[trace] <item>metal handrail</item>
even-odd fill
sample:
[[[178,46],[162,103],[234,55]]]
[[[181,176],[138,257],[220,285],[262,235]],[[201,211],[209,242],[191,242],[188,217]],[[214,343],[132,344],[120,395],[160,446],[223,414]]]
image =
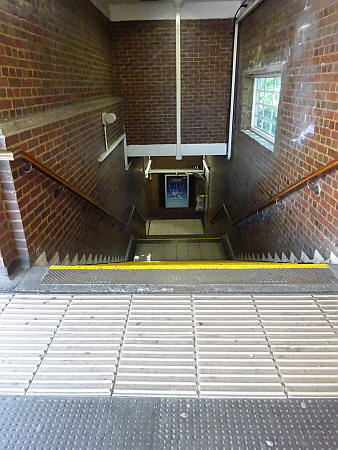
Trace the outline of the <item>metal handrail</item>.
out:
[[[249,212],[233,220],[230,217],[228,213],[224,204],[223,204],[209,222],[214,223],[216,219],[221,212],[224,212],[227,216],[232,225],[233,225],[239,222],[263,209],[273,203],[289,194],[298,188],[306,183],[322,174],[327,172],[333,169],[338,166],[338,160],[334,160],[329,163],[323,166],[319,169],[304,177],[298,181],[294,183],[285,189],[276,194],[268,200],[264,202],[260,206],[256,207]]]
[[[107,210],[98,204],[93,200],[63,178],[56,174],[47,167],[42,164],[32,156],[25,152],[21,152],[14,158],[16,159],[20,158],[30,163],[36,168],[52,179],[56,182],[64,186],[75,194],[95,207],[100,211],[107,215],[116,222],[116,223],[124,228],[128,226],[129,224],[119,219],[114,216]]]
[[[214,223],[215,222],[217,217],[222,213],[224,213],[227,217],[230,223],[232,223],[232,221],[230,217],[228,212],[224,203],[222,203],[221,206],[214,215],[210,221],[210,223]]]
[[[136,213],[137,213],[144,223],[147,221],[141,212],[140,212],[136,206],[137,205],[133,205],[132,209],[127,222],[126,223],[126,227],[127,225],[128,227],[131,222],[135,212]]]

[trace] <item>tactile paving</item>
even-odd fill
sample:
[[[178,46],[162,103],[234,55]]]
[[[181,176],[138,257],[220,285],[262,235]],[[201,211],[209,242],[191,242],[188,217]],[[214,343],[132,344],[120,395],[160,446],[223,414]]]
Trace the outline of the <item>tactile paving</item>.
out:
[[[337,425],[338,399],[203,399],[153,398],[84,398],[76,399],[20,397],[0,397],[0,448],[15,450],[78,450],[82,449],[95,450],[187,450],[300,449],[334,449],[338,447]]]

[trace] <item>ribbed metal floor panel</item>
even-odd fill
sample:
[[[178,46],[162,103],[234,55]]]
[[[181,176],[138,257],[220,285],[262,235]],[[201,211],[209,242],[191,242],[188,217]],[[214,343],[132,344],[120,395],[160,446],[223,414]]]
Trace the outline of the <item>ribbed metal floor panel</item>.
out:
[[[46,394],[81,395],[110,395],[113,383],[122,342],[122,338],[126,323],[130,300],[129,296],[78,296],[73,298],[71,303],[61,324],[57,330],[56,334],[40,367],[30,386],[28,393],[32,395]]]
[[[196,369],[194,347],[193,325],[191,309],[191,296],[171,296],[167,297],[134,295],[132,301],[118,372],[114,389],[114,394],[121,395],[129,395],[134,394],[149,395],[196,396]]]
[[[223,269],[171,269],[169,270],[157,269],[140,270],[136,269],[129,270],[87,269],[50,269],[42,281],[42,285],[71,285],[82,284],[86,285],[99,284],[116,284],[121,285],[125,284],[140,285],[199,285],[203,284],[212,285],[243,284],[277,284],[281,285],[296,284],[320,284],[335,283],[337,280],[329,269],[323,268],[318,268],[314,269],[310,268],[284,268],[282,269],[251,269],[245,270]]]
[[[33,295],[22,295],[14,296],[0,315],[0,393],[21,394],[26,393],[30,383],[34,376],[49,346],[70,302],[71,296]]]
[[[338,312],[337,295],[330,295],[326,294],[320,295],[316,294],[314,297],[321,310],[334,330],[338,332]]]
[[[310,296],[289,296],[277,297],[255,295],[254,300],[261,320],[282,378],[287,388],[288,396],[338,396],[338,337],[327,319],[318,306],[314,297]],[[337,295],[335,301],[337,305]]]
[[[271,353],[253,303],[251,296],[196,296],[194,300],[196,336],[196,341],[198,361],[199,386],[200,396],[257,396],[264,397],[285,396],[284,391],[272,358]]]
[[[0,448],[15,450],[77,450],[82,449],[95,450],[191,450],[296,449],[334,449],[338,448],[337,425],[338,400],[278,399],[269,400],[251,399],[194,399],[132,398],[68,399],[21,397],[0,397]]]
[[[7,297],[0,313],[0,394],[42,395],[159,396],[180,397],[265,397],[338,397],[338,336],[336,315],[338,304],[338,295],[300,294],[271,295],[253,294],[205,295],[57,295],[15,294]]]

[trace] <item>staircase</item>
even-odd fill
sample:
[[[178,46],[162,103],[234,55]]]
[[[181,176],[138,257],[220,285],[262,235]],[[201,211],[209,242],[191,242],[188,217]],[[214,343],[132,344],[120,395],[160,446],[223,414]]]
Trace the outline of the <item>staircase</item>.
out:
[[[47,258],[46,254],[44,251],[33,264],[35,266],[60,265],[71,265],[69,266],[80,265],[105,264],[112,263],[121,262],[125,261],[125,256],[120,255],[102,254],[89,254],[87,257],[85,253],[76,254],[74,257],[70,258],[69,253],[65,257],[61,257],[57,251],[51,258]]]

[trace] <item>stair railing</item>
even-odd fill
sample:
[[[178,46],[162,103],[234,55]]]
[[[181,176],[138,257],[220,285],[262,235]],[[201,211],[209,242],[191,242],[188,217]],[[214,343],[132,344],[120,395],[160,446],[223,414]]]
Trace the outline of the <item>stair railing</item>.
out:
[[[329,163],[323,166],[319,169],[304,177],[286,188],[273,196],[269,199],[253,209],[249,212],[233,220],[231,219],[229,214],[223,202],[221,206],[214,215],[210,221],[210,223],[215,223],[217,218],[221,213],[226,215],[230,223],[234,225],[240,222],[250,216],[258,212],[289,194],[301,186],[322,174],[327,172],[333,169],[338,166],[338,160],[334,160]]]
[[[14,158],[16,159],[20,158],[28,162],[37,169],[42,172],[54,181],[62,185],[68,189],[82,199],[89,203],[101,212],[102,212],[111,218],[118,225],[124,229],[128,227],[130,223],[135,212],[141,217],[144,222],[146,222],[146,220],[134,204],[131,213],[127,222],[122,221],[114,216],[106,209],[98,204],[88,196],[81,191],[66,180],[60,176],[55,173],[47,167],[26,152],[21,152]]]
[[[129,226],[133,218],[134,214],[137,214],[145,224],[146,222],[146,220],[142,213],[140,212],[136,206],[137,205],[133,205],[132,209],[127,222],[126,223],[127,226]]]

